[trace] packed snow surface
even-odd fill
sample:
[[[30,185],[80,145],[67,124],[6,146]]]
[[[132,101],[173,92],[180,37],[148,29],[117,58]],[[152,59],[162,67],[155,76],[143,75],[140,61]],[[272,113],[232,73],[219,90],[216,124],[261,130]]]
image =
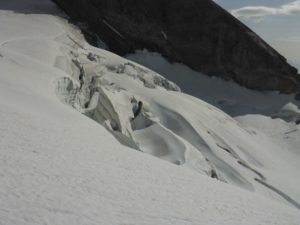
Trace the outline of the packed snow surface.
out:
[[[12,1],[26,3],[23,7],[7,0],[0,2],[0,103],[0,224],[6,225],[25,224],[142,224],[207,224],[212,225],[233,224],[277,224],[298,225],[300,220],[298,205],[300,197],[297,172],[299,168],[298,133],[297,125],[265,116],[255,117],[251,115],[233,118],[215,107],[199,99],[181,92],[179,86],[147,68],[103,50],[92,47],[86,43],[79,30],[60,17],[48,14],[61,14],[48,0]],[[284,110],[295,112],[294,104]],[[139,102],[143,104],[136,116]],[[280,132],[286,132],[284,137]]]

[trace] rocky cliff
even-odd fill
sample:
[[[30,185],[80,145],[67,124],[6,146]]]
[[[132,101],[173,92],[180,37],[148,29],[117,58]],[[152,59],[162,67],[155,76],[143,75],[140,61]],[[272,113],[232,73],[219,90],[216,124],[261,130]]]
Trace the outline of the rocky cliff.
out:
[[[195,70],[214,76],[218,76],[235,81],[240,84],[249,88],[259,90],[278,90],[284,93],[297,93],[299,89],[299,76],[296,69],[288,64],[284,58],[257,35],[226,11],[210,0],[121,0],[54,0],[73,19],[87,24],[89,30],[95,33],[109,46],[110,50],[118,54],[122,55],[146,48],[160,53],[170,61],[183,63]]]

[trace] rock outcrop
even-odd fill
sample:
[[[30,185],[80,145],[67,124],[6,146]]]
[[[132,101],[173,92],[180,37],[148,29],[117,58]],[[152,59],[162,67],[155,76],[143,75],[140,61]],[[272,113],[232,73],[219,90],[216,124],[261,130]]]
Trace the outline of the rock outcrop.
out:
[[[195,70],[211,76],[217,76],[236,81],[238,83],[249,88],[259,90],[277,90],[283,93],[297,93],[299,89],[299,76],[296,69],[288,64],[285,58],[277,52],[257,35],[226,11],[210,0],[121,0],[54,0],[73,20],[86,23],[89,30],[95,33],[109,46],[110,50],[120,55],[124,55],[144,48],[160,53],[170,61],[183,63]]]

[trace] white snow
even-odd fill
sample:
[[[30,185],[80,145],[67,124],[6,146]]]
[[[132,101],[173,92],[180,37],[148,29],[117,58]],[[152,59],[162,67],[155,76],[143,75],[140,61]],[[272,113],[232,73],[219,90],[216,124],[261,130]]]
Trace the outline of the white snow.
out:
[[[212,161],[226,181],[250,190],[255,190],[273,198],[279,195],[267,191],[258,184],[254,179],[263,177],[269,185],[275,186],[297,202],[295,206],[299,207],[300,197],[300,180],[298,175],[299,167],[299,143],[300,137],[299,126],[295,123],[299,118],[299,103],[291,96],[283,95],[273,92],[260,92],[249,90],[231,82],[214,77],[209,77],[194,71],[183,65],[177,63],[171,64],[158,54],[143,50],[127,57],[153,69],[179,85],[183,91],[206,101],[231,115],[238,120],[227,116],[212,106],[200,107],[198,102],[197,105],[189,106],[180,101],[179,109],[172,110],[189,115],[184,116],[188,123],[195,128],[200,120],[200,125],[196,131],[202,137],[202,143],[199,147],[204,155]],[[175,132],[197,147],[199,141],[199,137],[192,139],[194,135],[187,131],[187,127]],[[174,120],[170,120],[175,114],[164,119],[174,124]],[[176,115],[176,121],[185,121]],[[194,119],[190,118],[193,111],[195,115]],[[179,105],[175,103],[171,107],[175,108]],[[210,133],[202,132],[203,128]],[[194,101],[193,97],[185,96]],[[225,152],[230,152],[231,158]],[[208,114],[201,118],[201,114]],[[220,149],[227,150],[220,153]],[[168,104],[166,101],[163,105]]]
[[[235,83],[230,81],[225,81],[217,77],[210,77],[195,71],[184,65],[177,63],[171,64],[158,53],[148,52],[146,49],[127,56],[127,58],[143,65],[159,73],[168,79],[179,85],[183,92],[201,99],[221,109],[233,117],[248,114],[261,114],[269,116],[277,112],[290,102],[295,105],[300,106],[300,103],[293,98],[293,96],[285,95],[280,95],[275,92],[263,92],[255,91],[242,87]]]
[[[277,224],[298,225],[300,220],[299,210],[281,196],[254,180],[258,175],[238,162],[258,170],[267,178],[266,182],[276,187],[295,200],[299,200],[297,173],[299,151],[291,150],[288,155],[273,141],[291,125],[281,121],[278,125],[271,124],[282,129],[266,136],[264,129],[271,130],[252,122],[251,117],[244,118],[239,122],[216,108],[194,97],[181,93],[179,87],[153,71],[103,50],[89,46],[76,28],[58,16],[46,15],[48,11],[42,7],[31,11],[39,14],[29,14],[31,6],[52,4],[47,0],[18,1],[30,3],[25,14],[20,13],[22,8],[14,10],[2,6],[9,5],[8,0],[0,3],[0,22],[0,193],[0,225],[27,224],[123,224],[207,224],[212,225],[233,224]],[[83,88],[79,90],[79,68],[73,63],[77,59],[85,72]],[[133,105],[140,100],[144,103],[142,113],[133,120]],[[281,145],[298,146],[296,137]],[[252,126],[261,133],[255,135],[252,131]],[[219,180],[208,178],[215,173]],[[93,54],[95,60],[88,59],[89,53]],[[286,134],[291,138],[296,132]],[[272,120],[263,116],[262,121]]]

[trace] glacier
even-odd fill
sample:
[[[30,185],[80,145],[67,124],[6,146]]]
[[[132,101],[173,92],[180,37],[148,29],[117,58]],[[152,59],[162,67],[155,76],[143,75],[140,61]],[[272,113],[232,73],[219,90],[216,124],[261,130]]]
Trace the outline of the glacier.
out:
[[[76,26],[69,24],[64,15],[49,1],[27,0],[28,4],[19,6],[15,0],[0,2],[0,93],[0,130],[1,134],[0,145],[0,224],[197,224],[299,224],[300,182],[298,178],[299,160],[299,135],[298,126],[295,122],[298,111],[296,103],[287,96],[280,96],[290,103],[269,113],[245,113],[245,108],[235,115],[230,107],[222,108],[208,99],[186,92],[186,86],[162,72],[164,76],[130,60],[118,56],[106,50],[90,46]],[[134,119],[134,108],[138,101],[143,102],[142,112]],[[233,84],[222,81],[215,82],[215,78],[207,78],[208,84],[219,83],[221,88]],[[276,99],[277,93],[266,94],[269,99]],[[207,86],[200,89],[210,95]],[[236,87],[242,89],[246,97],[248,89]],[[232,98],[227,98],[226,104],[232,102]],[[177,67],[164,61],[166,66]],[[195,84],[203,83],[194,79]],[[187,74],[184,68],[182,75]]]

